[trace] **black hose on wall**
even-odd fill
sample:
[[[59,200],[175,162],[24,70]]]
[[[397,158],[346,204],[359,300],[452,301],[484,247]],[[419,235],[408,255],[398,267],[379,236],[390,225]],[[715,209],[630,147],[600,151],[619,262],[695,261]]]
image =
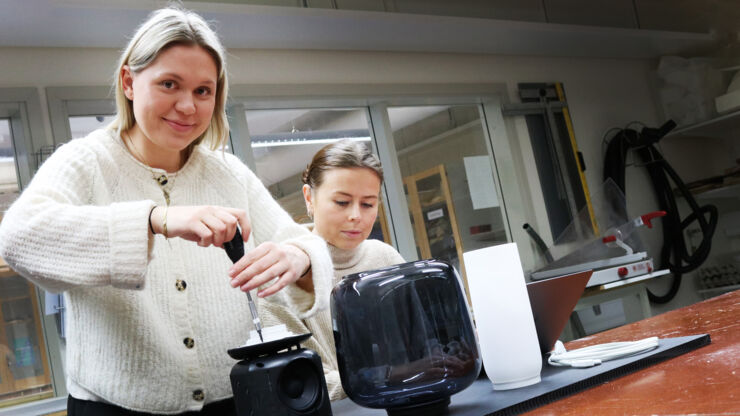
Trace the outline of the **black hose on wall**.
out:
[[[655,303],[666,303],[674,298],[680,286],[682,275],[699,267],[710,254],[712,238],[718,221],[718,212],[716,206],[708,204],[700,207],[679,176],[653,145],[677,125],[670,120],[659,129],[643,128],[640,133],[632,129],[620,129],[609,142],[606,150],[604,164],[604,180],[612,178],[626,196],[625,181],[626,158],[629,149],[633,149],[638,157],[636,162],[646,167],[661,210],[666,211],[667,215],[663,219],[663,244],[660,257],[660,268],[668,267],[672,271],[673,280],[669,291],[663,295],[656,295],[648,290],[649,300]],[[697,222],[702,233],[702,241],[693,253],[688,250],[684,230],[694,222]],[[681,219],[671,181],[675,184],[676,188],[689,205],[691,212],[686,218]]]
[[[535,243],[542,253],[545,258],[546,263],[550,263],[554,261],[554,260],[545,243],[537,232],[527,223],[523,224],[523,229],[527,232],[530,237]]]

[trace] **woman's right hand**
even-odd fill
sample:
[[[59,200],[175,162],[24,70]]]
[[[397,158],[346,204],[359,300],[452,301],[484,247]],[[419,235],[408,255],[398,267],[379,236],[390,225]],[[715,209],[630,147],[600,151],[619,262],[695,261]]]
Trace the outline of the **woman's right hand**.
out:
[[[237,224],[241,227],[241,231],[244,241],[248,239],[251,229],[245,210],[218,206],[172,206],[168,207],[156,206],[150,214],[150,220],[153,230],[158,234],[164,234],[165,210],[167,214],[166,218],[167,238],[179,237],[191,241],[197,242],[199,246],[206,247],[210,245],[222,247],[224,242],[231,241],[235,233]]]

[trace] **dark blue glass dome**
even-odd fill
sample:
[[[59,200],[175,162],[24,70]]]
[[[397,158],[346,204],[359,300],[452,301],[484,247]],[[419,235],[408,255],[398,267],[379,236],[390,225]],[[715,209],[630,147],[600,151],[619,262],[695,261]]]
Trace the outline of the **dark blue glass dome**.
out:
[[[481,360],[471,319],[459,277],[453,267],[442,261],[424,260],[346,276],[332,291],[331,308],[334,324],[334,334],[342,386],[351,400],[365,407],[387,409],[390,415],[413,414],[443,414],[446,410],[450,396],[468,387],[477,377],[481,368]]]

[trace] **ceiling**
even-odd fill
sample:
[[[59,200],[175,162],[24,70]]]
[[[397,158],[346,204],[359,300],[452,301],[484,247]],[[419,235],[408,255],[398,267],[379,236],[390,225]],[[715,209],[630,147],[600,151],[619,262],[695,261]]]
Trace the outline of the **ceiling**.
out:
[[[188,2],[187,6],[192,8],[214,23],[227,48],[352,50],[481,53],[525,55],[648,58],[703,48],[716,42],[713,35],[561,24],[385,12],[235,4],[212,2]],[[132,31],[151,11],[167,3],[159,0],[4,0],[0,4],[0,46],[15,47],[88,47],[121,48]]]

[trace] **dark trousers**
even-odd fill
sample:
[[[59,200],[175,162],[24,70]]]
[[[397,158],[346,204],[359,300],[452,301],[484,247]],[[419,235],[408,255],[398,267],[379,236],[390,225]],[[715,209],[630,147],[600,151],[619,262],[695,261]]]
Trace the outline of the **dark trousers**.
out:
[[[68,395],[67,416],[146,416],[151,415],[148,413],[131,411],[114,405],[77,399]],[[179,414],[179,416],[194,416],[198,415],[209,416],[236,416],[236,412],[233,399],[229,398],[224,400],[207,404],[203,408],[201,412],[187,412]]]

